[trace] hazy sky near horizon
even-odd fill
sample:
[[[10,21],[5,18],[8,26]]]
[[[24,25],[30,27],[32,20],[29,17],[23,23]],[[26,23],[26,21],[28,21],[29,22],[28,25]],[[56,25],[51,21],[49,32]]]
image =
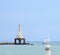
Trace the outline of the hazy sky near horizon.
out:
[[[23,36],[27,39],[25,40],[32,41],[45,41],[43,40],[47,37],[49,37],[51,41],[60,41],[60,0],[0,0],[0,41],[13,41],[16,36],[17,36],[18,28],[18,24],[20,23],[22,27]]]

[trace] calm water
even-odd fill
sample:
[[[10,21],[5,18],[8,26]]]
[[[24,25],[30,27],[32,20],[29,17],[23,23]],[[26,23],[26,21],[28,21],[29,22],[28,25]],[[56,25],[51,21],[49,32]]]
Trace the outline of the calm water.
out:
[[[45,49],[45,46],[40,42],[34,42],[34,45],[0,45],[0,55],[44,55],[45,51],[44,47]],[[51,55],[60,55],[60,46],[59,42],[52,42],[51,44],[50,42],[51,48]],[[33,43],[33,42],[32,41],[32,43]]]

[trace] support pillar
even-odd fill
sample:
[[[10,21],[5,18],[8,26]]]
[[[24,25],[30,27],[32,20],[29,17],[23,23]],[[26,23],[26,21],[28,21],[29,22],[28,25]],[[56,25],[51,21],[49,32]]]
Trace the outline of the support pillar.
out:
[[[15,38],[14,41],[15,44],[21,44],[25,44],[25,38]],[[20,41],[23,40],[23,43]],[[18,43],[17,42],[18,39]]]

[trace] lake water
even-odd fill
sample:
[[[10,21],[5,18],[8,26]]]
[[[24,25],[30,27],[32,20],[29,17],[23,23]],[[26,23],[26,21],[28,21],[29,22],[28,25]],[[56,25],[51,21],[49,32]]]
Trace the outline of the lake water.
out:
[[[34,44],[35,45],[0,45],[0,55],[45,55],[45,45],[40,42],[30,42]],[[51,55],[60,55],[60,42],[52,42],[50,43],[51,49]]]

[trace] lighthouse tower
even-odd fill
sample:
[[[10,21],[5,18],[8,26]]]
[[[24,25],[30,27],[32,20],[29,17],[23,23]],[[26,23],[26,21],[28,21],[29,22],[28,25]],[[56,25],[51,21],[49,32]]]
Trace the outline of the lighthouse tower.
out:
[[[17,38],[23,38],[21,27],[21,25],[19,23],[18,30]]]
[[[14,39],[14,43],[17,44],[25,44],[25,39],[22,34],[21,27],[19,23],[18,30],[17,38]],[[18,43],[17,41],[18,39]],[[23,39],[23,43],[22,41]]]
[[[50,48],[51,50],[49,43],[49,39],[48,37],[45,41],[45,55],[51,55],[51,51]]]

